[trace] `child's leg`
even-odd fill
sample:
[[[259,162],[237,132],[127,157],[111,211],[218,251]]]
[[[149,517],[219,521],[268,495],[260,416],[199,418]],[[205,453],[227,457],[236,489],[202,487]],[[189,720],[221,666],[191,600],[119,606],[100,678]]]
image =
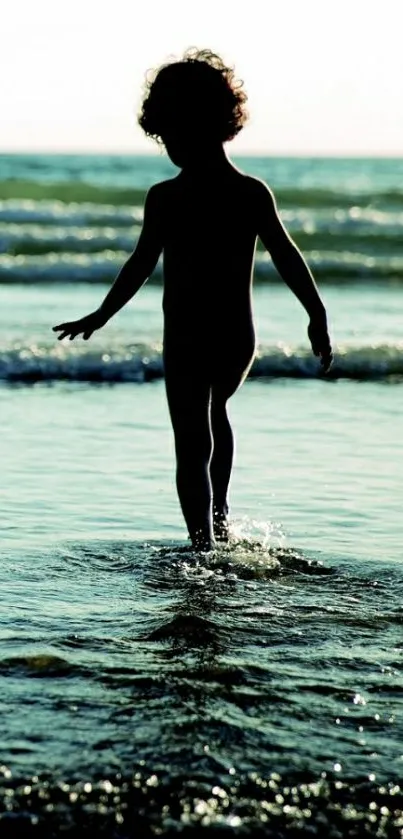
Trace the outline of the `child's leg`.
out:
[[[210,465],[210,472],[213,494],[213,517],[214,535],[217,540],[228,543],[229,534],[228,529],[228,490],[232,469],[234,454],[234,437],[227,413],[227,401],[238,389],[244,381],[251,366],[253,358],[254,347],[246,345],[244,354],[239,354],[239,362],[237,366],[233,356],[222,375],[215,375],[211,393],[211,423],[213,438],[213,453]]]
[[[211,425],[213,437],[213,453],[210,465],[210,473],[213,495],[213,517],[214,535],[220,541],[228,541],[228,527],[227,518],[229,510],[228,503],[228,490],[232,468],[234,452],[234,439],[232,429],[228,418],[226,405],[227,401],[218,388],[213,388],[211,406]]]
[[[176,476],[179,499],[193,548],[207,550],[214,548],[214,538],[212,522],[212,492],[209,468],[212,450],[212,441],[209,412],[210,406],[210,384],[200,378],[191,380],[175,374],[165,364],[165,380],[168,403],[175,439],[177,466]]]

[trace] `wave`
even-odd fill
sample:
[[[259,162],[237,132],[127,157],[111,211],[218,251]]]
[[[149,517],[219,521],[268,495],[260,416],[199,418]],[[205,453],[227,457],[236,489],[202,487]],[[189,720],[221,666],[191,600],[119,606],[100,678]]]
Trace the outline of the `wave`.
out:
[[[88,209],[87,215],[80,210],[57,215],[52,204],[47,211],[54,214],[50,217],[42,216],[34,209],[21,219],[21,207],[14,220],[4,221],[0,210],[0,252],[12,256],[54,253],[93,253],[111,250],[130,252],[136,243],[144,215],[139,207],[130,214],[122,215],[116,220],[112,212],[107,212],[102,216]],[[401,234],[403,223],[403,214],[384,214],[382,221],[347,217],[342,221],[334,217],[325,219],[305,213],[302,218],[295,217],[302,214],[288,213],[287,228],[303,252],[310,250],[341,252],[351,249],[369,255],[402,253]],[[258,250],[264,249],[258,239]],[[103,209],[113,211],[113,207]]]
[[[58,200],[62,202],[90,202],[94,204],[106,204],[116,206],[128,206],[143,205],[146,191],[142,189],[105,186],[98,185],[80,180],[73,180],[54,182],[45,181],[39,182],[29,179],[7,178],[0,181],[0,199]],[[370,184],[367,188],[355,189],[340,189],[313,187],[279,187],[275,189],[276,199],[280,208],[293,206],[322,208],[329,207],[342,208],[354,205],[388,206],[403,209],[403,189],[392,188],[382,189]]]
[[[107,226],[115,228],[139,225],[143,222],[143,202],[128,206],[124,206],[86,202],[66,202],[56,199],[51,200],[37,199],[0,199],[0,224],[4,224],[3,231],[7,230],[6,225],[19,225],[24,230],[22,226],[35,224],[45,228],[49,226],[77,227],[82,226],[90,227]],[[356,205],[349,203],[346,207],[308,208],[298,205],[279,210],[284,221],[295,231],[303,232],[309,235],[319,234],[338,235],[365,235],[370,236],[377,232],[385,237],[400,234],[403,223],[403,208],[379,208],[366,204]]]
[[[100,253],[88,254],[49,253],[41,256],[21,255],[15,257],[0,254],[0,284],[19,283],[23,284],[80,282],[89,283],[111,283],[122,265],[127,258],[127,253],[107,250]],[[161,270],[158,277],[162,278]]]
[[[7,224],[40,224],[41,226],[60,225],[64,227],[84,225],[113,225],[113,227],[124,227],[142,223],[143,217],[143,204],[126,207],[121,207],[110,204],[94,204],[90,202],[75,203],[77,202],[65,203],[59,200],[6,199],[8,200],[0,200],[0,223]]]
[[[14,256],[27,255],[39,255],[51,253],[95,253],[107,250],[120,251],[130,253],[136,244],[138,237],[133,235],[131,230],[125,233],[115,229],[111,226],[91,227],[83,225],[79,227],[74,226],[51,226],[43,228],[39,225],[26,225],[14,224],[4,225],[0,224],[0,251]]]
[[[128,206],[143,205],[145,196],[147,190],[132,188],[116,188],[109,186],[100,186],[78,180],[73,180],[57,182],[41,182],[25,179],[12,178],[0,181],[0,199],[56,200],[76,203],[89,202],[95,204],[107,204],[115,206]]]
[[[130,345],[110,348],[106,351],[94,351],[87,347],[67,346],[59,343],[55,346],[40,346],[36,344],[25,346],[13,343],[0,349],[0,381],[12,383],[25,383],[66,381],[94,383],[149,382],[163,377],[162,347],[157,343]],[[333,367],[326,377],[332,380],[349,379],[358,381],[385,380],[403,381],[403,342],[373,346],[338,346]],[[319,365],[317,360],[308,349],[281,345],[273,345],[259,348],[248,378],[261,380],[283,378],[313,379],[320,375]]]
[[[64,253],[53,252],[39,255],[21,254],[14,256],[0,253],[0,284],[31,284],[44,283],[48,284],[69,283],[112,283],[128,255],[126,251],[110,249],[94,253]],[[403,281],[403,256],[384,254],[371,255],[366,253],[329,251],[321,252],[315,251],[305,251],[304,255],[319,282],[333,282],[342,283],[379,281],[399,283]],[[268,255],[258,253],[255,260],[254,276],[256,283],[281,282],[281,278]],[[162,259],[151,276],[151,282],[162,283]]]
[[[49,677],[53,676],[59,678],[65,676],[76,675],[83,669],[78,665],[73,664],[61,657],[45,653],[41,653],[34,655],[21,655],[3,659],[0,659],[0,672],[3,676],[14,675],[16,671],[24,675],[43,677]]]
[[[325,188],[281,188],[275,190],[276,199],[279,206],[284,207],[294,206],[323,208],[328,207],[343,208],[355,205],[359,206],[388,207],[403,208],[403,189],[374,189],[373,183],[366,189],[351,189],[341,190]]]

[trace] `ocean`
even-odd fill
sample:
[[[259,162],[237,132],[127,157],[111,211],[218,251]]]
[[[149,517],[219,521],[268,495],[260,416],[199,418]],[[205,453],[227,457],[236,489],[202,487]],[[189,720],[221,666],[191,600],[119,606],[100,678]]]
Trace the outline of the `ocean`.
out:
[[[308,346],[306,313],[276,273],[268,256],[258,247],[255,270],[254,307],[259,347],[249,378],[229,404],[236,437],[236,460],[231,486],[232,544],[209,554],[191,553],[175,490],[173,442],[165,399],[161,353],[162,325],[160,265],[132,302],[89,341],[58,342],[51,326],[96,309],[138,237],[146,188],[177,172],[165,156],[2,154],[0,158],[0,490],[2,515],[0,537],[0,837],[194,837],[203,829],[207,837],[403,837],[403,640],[402,395],[403,373],[403,159],[234,158],[241,169],[264,179],[274,191],[281,216],[312,269],[328,311],[336,358],[330,374],[322,376]]]

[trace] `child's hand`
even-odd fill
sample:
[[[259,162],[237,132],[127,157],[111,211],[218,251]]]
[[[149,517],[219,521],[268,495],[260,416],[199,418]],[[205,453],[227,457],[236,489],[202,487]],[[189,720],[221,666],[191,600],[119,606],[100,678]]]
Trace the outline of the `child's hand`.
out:
[[[58,336],[58,340],[62,340],[69,335],[71,341],[82,332],[84,340],[88,340],[95,330],[102,328],[106,322],[105,318],[97,309],[96,311],[78,320],[70,322],[63,323],[53,327],[52,331],[60,331],[62,334]]]
[[[319,319],[311,318],[308,328],[308,337],[309,337],[314,355],[319,356],[321,365],[325,374],[330,369],[333,359],[333,354],[327,327],[326,319]]]

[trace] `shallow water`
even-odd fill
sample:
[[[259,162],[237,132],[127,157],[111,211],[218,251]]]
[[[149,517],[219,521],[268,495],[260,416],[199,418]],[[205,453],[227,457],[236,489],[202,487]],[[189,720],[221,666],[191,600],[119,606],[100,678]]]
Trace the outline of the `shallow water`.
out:
[[[233,516],[258,538],[277,523],[293,547],[360,558],[397,561],[401,560],[403,529],[400,513],[400,486],[403,452],[399,421],[401,401],[401,386],[375,382],[279,381],[249,381],[231,401],[230,411],[237,438],[237,452],[232,483]],[[39,384],[28,388],[19,386],[0,389],[0,404],[5,427],[0,441],[3,505],[2,550],[60,543],[67,539],[130,538],[138,542],[149,539],[185,540],[186,534],[178,505],[174,481],[174,452],[163,383],[98,386],[73,383]]]
[[[363,825],[354,807],[383,820],[382,835],[394,835],[390,796],[402,774],[402,582],[400,566],[403,531],[399,501],[402,449],[396,417],[400,403],[400,387],[372,383],[290,382],[248,382],[233,401],[232,416],[238,435],[237,463],[232,486],[235,543],[230,549],[197,557],[188,550],[173,483],[173,450],[162,383],[101,387],[73,384],[7,388],[0,391],[6,429],[0,448],[6,499],[1,556],[2,711],[0,729],[7,786],[10,812],[27,811],[38,820],[37,830],[60,819],[74,830],[95,818],[96,830],[111,830],[110,821],[127,837],[142,807],[152,814],[143,821],[141,830],[171,832],[200,823],[255,833],[268,821],[274,830],[292,831],[296,816],[300,827],[346,817],[354,830]],[[372,801],[389,810],[387,818],[368,808]],[[320,784],[314,793],[303,785]]]

